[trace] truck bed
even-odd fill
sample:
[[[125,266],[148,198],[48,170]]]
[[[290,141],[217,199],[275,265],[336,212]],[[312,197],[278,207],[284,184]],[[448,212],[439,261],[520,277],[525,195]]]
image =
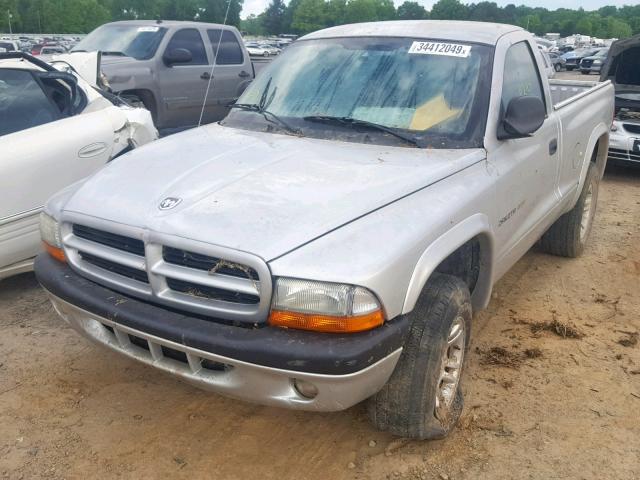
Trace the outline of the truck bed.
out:
[[[585,81],[567,80],[549,79],[550,88],[554,109],[559,109],[605,86],[611,82]]]

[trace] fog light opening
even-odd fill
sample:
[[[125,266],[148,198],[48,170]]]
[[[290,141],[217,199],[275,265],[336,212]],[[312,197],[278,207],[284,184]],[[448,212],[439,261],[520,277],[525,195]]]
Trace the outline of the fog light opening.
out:
[[[314,399],[318,393],[318,388],[313,384],[307,381],[299,379],[294,378],[292,382],[296,393],[305,399],[310,400]]]

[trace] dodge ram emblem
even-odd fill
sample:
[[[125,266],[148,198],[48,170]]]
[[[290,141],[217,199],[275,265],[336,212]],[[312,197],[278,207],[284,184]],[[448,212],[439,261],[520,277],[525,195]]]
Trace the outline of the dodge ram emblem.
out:
[[[173,208],[177,206],[182,200],[181,198],[175,197],[167,197],[160,202],[159,207],[160,210],[168,210]]]

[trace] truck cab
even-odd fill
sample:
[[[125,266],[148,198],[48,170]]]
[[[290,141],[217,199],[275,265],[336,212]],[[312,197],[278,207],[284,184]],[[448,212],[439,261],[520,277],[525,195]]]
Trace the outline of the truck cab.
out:
[[[254,72],[249,55],[236,28],[231,26],[196,22],[164,21],[140,21],[113,22],[100,26],[76,45],[72,51],[100,51],[102,79],[111,90],[135,105],[142,104],[151,111],[158,130],[182,129],[222,119],[228,111],[227,106],[235,101],[253,78]]]

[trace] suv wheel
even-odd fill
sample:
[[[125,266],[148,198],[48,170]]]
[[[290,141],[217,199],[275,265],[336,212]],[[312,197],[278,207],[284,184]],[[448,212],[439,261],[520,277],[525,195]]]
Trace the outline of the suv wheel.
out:
[[[463,405],[463,397],[460,385],[465,355],[469,342],[472,310],[469,291],[465,283],[457,277],[435,273],[429,281],[409,316],[411,327],[400,359],[388,383],[374,396],[369,399],[367,407],[370,419],[377,428],[400,436],[418,439],[432,439],[444,437],[453,429],[461,414]]]

